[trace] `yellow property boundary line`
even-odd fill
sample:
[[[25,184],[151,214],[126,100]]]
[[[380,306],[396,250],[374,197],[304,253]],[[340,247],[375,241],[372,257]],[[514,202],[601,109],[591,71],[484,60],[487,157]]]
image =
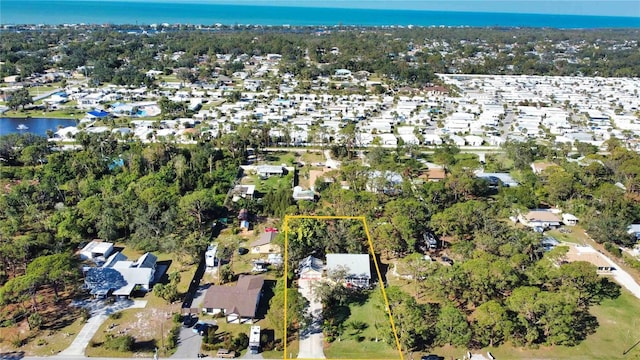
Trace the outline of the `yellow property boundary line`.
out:
[[[288,279],[287,281],[288,269],[288,234],[289,230],[288,223],[290,219],[304,219],[327,220],[339,219],[354,220],[358,220],[362,221],[369,245],[370,249],[370,254],[373,259],[377,274],[380,288],[385,302],[386,309],[392,329],[399,355],[401,360],[404,360],[402,350],[389,303],[379,266],[375,253],[371,235],[368,226],[365,216],[323,216],[301,215],[285,215],[283,227],[284,227],[284,313],[283,338],[284,350],[283,359],[287,360],[287,310],[288,306],[287,299]],[[371,360],[388,360],[386,359],[368,359]],[[336,359],[339,360],[354,360],[352,359]]]

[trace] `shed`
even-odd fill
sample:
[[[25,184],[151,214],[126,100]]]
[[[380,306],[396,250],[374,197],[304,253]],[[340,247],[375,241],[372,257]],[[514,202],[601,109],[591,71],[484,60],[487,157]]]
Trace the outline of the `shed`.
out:
[[[575,216],[573,214],[567,213],[563,213],[565,214],[562,214],[563,223],[568,226],[573,226],[577,225],[579,219]]]
[[[82,260],[105,261],[113,251],[113,243],[108,242],[104,242],[100,240],[94,240],[90,242],[80,250],[80,257]]]

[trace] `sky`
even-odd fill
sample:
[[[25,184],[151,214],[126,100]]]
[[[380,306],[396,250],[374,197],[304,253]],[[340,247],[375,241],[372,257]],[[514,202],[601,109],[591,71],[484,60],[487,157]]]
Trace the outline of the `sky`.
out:
[[[98,1],[119,1],[189,3],[200,3],[246,5],[287,6],[322,7],[352,8],[389,9],[402,9],[448,11],[491,12],[510,13],[555,14],[589,15],[612,16],[640,17],[640,0],[442,0],[438,1],[430,0],[94,0]]]

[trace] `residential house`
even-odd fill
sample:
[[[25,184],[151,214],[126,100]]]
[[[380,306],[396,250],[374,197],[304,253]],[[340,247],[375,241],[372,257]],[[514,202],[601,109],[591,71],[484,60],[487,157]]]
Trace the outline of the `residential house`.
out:
[[[315,199],[315,192],[312,190],[306,190],[299,186],[295,186],[293,190],[293,199],[297,201],[301,200],[314,201]]]
[[[543,173],[547,168],[555,166],[559,166],[557,164],[548,162],[535,162],[531,164],[532,171],[533,169],[534,174],[539,175]]]
[[[366,185],[366,190],[370,192],[382,192],[386,194],[396,194],[401,191],[400,189],[403,179],[401,175],[397,173],[390,171],[386,171],[382,172],[377,170],[369,173],[369,176]]]
[[[228,323],[252,323],[256,320],[258,307],[262,294],[262,288],[264,284],[264,279],[262,276],[250,275],[244,275],[239,278],[237,283],[233,286],[217,285],[212,285],[206,291],[202,306],[203,313],[212,314],[224,314]]]
[[[255,191],[256,186],[254,185],[236,185],[233,190],[232,192],[233,198],[232,197],[233,202],[237,202],[240,198],[247,199],[253,199]]]
[[[534,228],[541,228],[543,229],[560,227],[562,220],[556,213],[548,210],[542,210],[538,209],[536,210],[532,210],[525,214],[519,214],[518,219],[523,225]]]
[[[251,243],[251,252],[255,254],[261,254],[280,253],[280,246],[272,242],[278,237],[278,232],[270,232],[265,232],[261,233],[257,240]]]
[[[492,186],[497,186],[501,184],[506,187],[517,187],[519,184],[510,174],[506,173],[485,173],[480,171],[475,173],[477,177],[486,179],[490,184]]]
[[[443,168],[429,168],[425,175],[426,175],[426,179],[431,182],[436,182],[443,181],[446,177],[446,170]]]
[[[90,268],[86,271],[85,282],[86,287],[90,290],[91,294],[97,297],[105,297],[111,294],[120,297],[129,297],[136,288],[142,291],[150,291],[154,282],[155,282],[157,257],[149,252],[145,253],[136,261],[129,261],[126,256],[119,252],[114,252],[101,267]]]
[[[260,166],[256,166],[256,172],[260,178],[264,178],[264,179],[268,178],[272,176],[281,176],[285,174],[285,171],[283,166],[271,165],[258,165]]]
[[[348,286],[363,287],[369,287],[371,279],[370,260],[368,254],[326,254],[327,263],[326,270],[331,275],[341,271],[345,271],[345,278],[343,279]]]
[[[322,278],[324,266],[322,260],[319,259],[312,256],[308,256],[300,261],[298,268],[298,273],[300,280],[317,280]]]

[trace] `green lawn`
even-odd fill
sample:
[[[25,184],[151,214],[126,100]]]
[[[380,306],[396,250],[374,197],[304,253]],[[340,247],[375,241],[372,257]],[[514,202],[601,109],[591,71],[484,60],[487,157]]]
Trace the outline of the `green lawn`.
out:
[[[566,227],[564,228],[572,232],[568,233],[563,233],[556,229],[547,231],[544,233],[553,237],[557,240],[562,242],[568,242],[583,245],[587,243],[587,237],[583,229],[578,226],[573,227]]]
[[[16,110],[18,111],[9,110],[4,113],[3,116],[17,118],[25,118],[29,117],[34,118],[42,118],[44,117],[49,118],[72,119],[81,119],[85,115],[86,111],[78,110],[70,108],[63,109],[49,111],[45,111],[40,109],[24,110]]]
[[[487,348],[473,352],[486,354],[488,350],[498,359],[569,359],[573,360],[586,359],[640,359],[640,345],[630,350],[632,346],[640,340],[640,301],[624,289],[621,296],[614,300],[606,300],[600,305],[592,307],[591,312],[598,320],[599,326],[594,334],[590,335],[576,347],[554,346],[542,346],[538,349],[515,348],[510,345],[504,345],[497,348]],[[441,356],[458,358],[465,354],[467,349],[445,348],[437,348],[431,351]],[[625,351],[630,351],[624,356]]]
[[[305,162],[307,164],[315,163],[317,162],[324,163],[326,159],[322,151],[318,150],[319,151],[310,151],[302,152],[300,157],[301,161]]]
[[[279,165],[281,164],[285,164],[290,167],[296,159],[296,153],[287,151],[275,151],[273,152],[269,152],[265,154],[265,161],[271,164]]]
[[[60,88],[59,83],[52,83],[45,86],[40,86],[28,87],[29,94],[32,96],[36,96],[43,95],[56,89]]]
[[[382,310],[375,307],[371,300],[361,305],[350,305],[351,314],[345,322],[345,330],[341,338],[327,345],[324,352],[327,358],[350,359],[399,359],[400,355],[395,347],[388,344],[381,340],[376,341],[377,333],[375,326],[376,322],[388,324],[389,320]],[[365,330],[358,334],[347,325],[353,321],[361,321],[369,325]]]

